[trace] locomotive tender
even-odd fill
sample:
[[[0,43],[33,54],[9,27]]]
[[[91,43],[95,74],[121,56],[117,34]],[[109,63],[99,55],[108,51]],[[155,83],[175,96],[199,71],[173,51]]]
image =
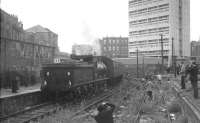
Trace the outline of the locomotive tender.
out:
[[[91,90],[95,91],[99,88],[106,86],[113,86],[117,84],[122,78],[125,70],[125,66],[122,64],[114,61],[104,56],[94,56],[90,55],[84,56],[78,56],[72,55],[71,58],[76,60],[76,62],[47,64],[46,64],[42,66],[41,75],[42,82],[41,87],[41,91],[44,91],[49,93],[50,94],[54,93],[67,92],[79,92],[79,95],[83,91],[88,93],[92,93]]]

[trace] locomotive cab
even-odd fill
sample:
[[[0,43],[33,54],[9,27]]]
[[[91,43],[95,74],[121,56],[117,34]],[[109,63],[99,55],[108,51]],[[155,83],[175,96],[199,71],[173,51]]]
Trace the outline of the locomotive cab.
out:
[[[85,83],[94,79],[94,70],[92,65],[74,64],[47,64],[42,66],[41,75],[42,80],[41,89],[42,91],[55,92],[64,92],[68,91],[73,88]]]
[[[50,68],[52,67],[47,67],[49,68],[44,68],[41,72],[42,76],[41,74],[42,79],[41,90],[55,91],[57,90],[64,91],[71,88],[73,84],[73,80],[72,75],[73,77],[73,71],[71,69],[63,68],[63,69],[56,67]]]

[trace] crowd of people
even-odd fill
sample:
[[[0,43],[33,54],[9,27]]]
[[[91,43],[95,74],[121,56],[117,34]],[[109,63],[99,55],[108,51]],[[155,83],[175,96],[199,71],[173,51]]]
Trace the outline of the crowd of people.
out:
[[[5,82],[1,88],[10,88],[12,91],[12,93],[17,93],[20,88],[20,86],[22,86],[27,87],[32,85],[36,83],[36,79],[35,72],[28,72],[28,70],[20,71],[15,67],[11,67],[5,74],[5,78],[6,84]]]
[[[197,99],[198,97],[198,70],[199,72],[198,67],[198,65],[197,65],[195,60],[191,60],[190,63],[182,62],[181,65],[180,69],[181,81],[181,89],[186,89],[186,82],[190,81],[194,92],[193,91],[194,95],[194,98]]]

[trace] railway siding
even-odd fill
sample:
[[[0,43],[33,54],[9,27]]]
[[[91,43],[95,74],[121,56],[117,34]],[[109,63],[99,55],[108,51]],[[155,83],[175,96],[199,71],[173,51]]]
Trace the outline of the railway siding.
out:
[[[36,105],[41,103],[41,94],[40,90],[36,89],[38,90],[32,91],[31,91],[15,95],[2,97],[0,99],[0,112],[1,110],[0,115],[0,119],[2,119],[2,118],[10,115],[14,115],[21,111],[26,109],[30,106]]]

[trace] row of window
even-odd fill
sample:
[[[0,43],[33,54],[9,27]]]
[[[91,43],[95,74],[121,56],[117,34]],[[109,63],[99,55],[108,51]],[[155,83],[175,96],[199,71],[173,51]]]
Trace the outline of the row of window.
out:
[[[130,45],[129,48],[137,48],[135,47],[140,48],[160,48],[161,46],[161,44],[150,44],[152,45],[148,44],[144,44],[146,45]],[[163,43],[163,47],[167,47],[165,48],[169,47],[169,44],[168,43]]]
[[[116,43],[114,44],[123,43],[127,43],[129,41],[127,40],[114,40],[111,39],[107,40],[103,40],[104,44],[110,43],[111,44]]]
[[[162,34],[160,33],[164,34],[168,34],[169,32],[169,27],[163,27],[159,28],[155,28],[143,30],[129,32],[129,35],[132,36],[142,36],[156,34]]]
[[[124,54],[103,54],[103,56],[112,57],[128,57],[128,53]]]
[[[154,13],[159,13],[164,11],[168,11],[169,9],[169,4],[161,4],[163,5],[155,6],[151,7],[137,10],[131,11],[129,13],[130,18],[132,16],[138,16]]]
[[[126,47],[120,47],[119,49],[119,45],[118,47],[111,47],[113,46],[106,47],[105,45],[104,50],[104,51],[108,51],[106,50],[113,51],[120,51],[120,49],[122,50],[126,50],[128,48]]]
[[[161,50],[157,50],[153,51],[139,51],[139,54],[148,55],[156,55],[160,56],[161,54]],[[169,51],[167,50],[163,50],[163,54],[166,55],[168,55]],[[131,52],[129,54],[132,56],[134,56],[138,53],[136,52]]]
[[[9,42],[7,45],[7,49],[8,51],[6,52],[9,52],[10,56],[15,57],[30,58],[36,57],[37,58],[52,58],[53,54],[53,48],[45,47],[34,46],[30,44],[26,44],[15,42]]]
[[[118,55],[127,54],[128,52],[129,51],[125,51],[117,52],[108,51],[106,52],[102,52],[102,54],[114,54]]]
[[[129,7],[132,7],[144,5],[157,2],[164,1],[162,0],[133,0],[129,1]]]
[[[162,43],[160,42],[161,40],[159,39],[153,39],[151,40],[145,40],[139,41],[129,42],[130,45],[140,45],[149,44]],[[163,41],[164,43],[168,43],[169,39],[170,38],[163,38],[162,42]]]
[[[132,21],[129,23],[131,27],[132,26],[139,26],[143,25],[150,24],[160,23],[169,22],[169,15],[164,15],[166,16],[162,16],[151,18],[145,19]]]
[[[15,40],[24,40],[24,34],[21,32],[19,32],[15,30],[6,30],[2,29],[1,32],[1,37]]]

